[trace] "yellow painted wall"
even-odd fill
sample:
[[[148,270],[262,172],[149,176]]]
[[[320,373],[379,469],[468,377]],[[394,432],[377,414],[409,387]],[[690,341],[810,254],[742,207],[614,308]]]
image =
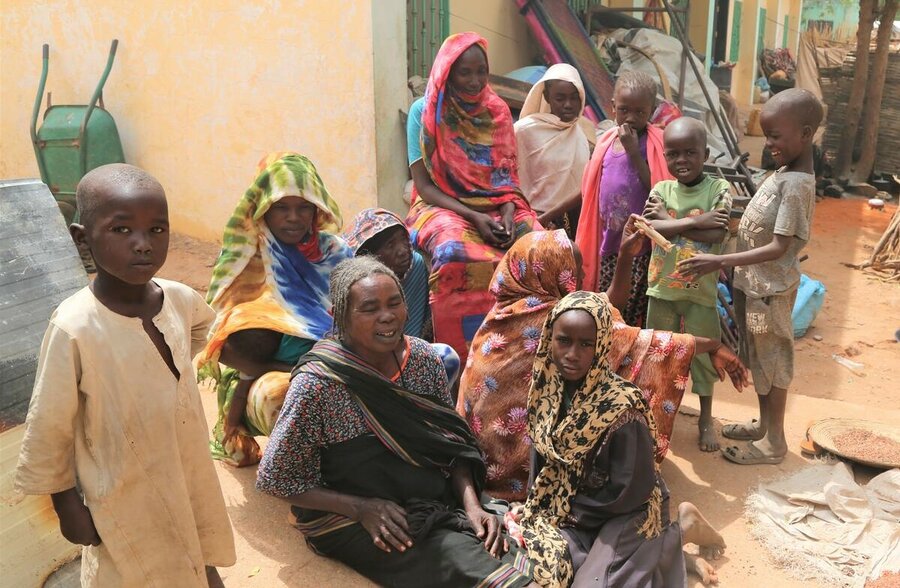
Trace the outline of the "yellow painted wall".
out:
[[[779,0],[767,0],[760,5],[767,10],[764,35],[765,48],[773,49],[780,46],[781,40],[780,34],[783,29],[780,23],[780,4]],[[760,52],[763,49],[759,48]]]
[[[694,50],[701,54],[706,54],[709,34],[709,22],[711,6],[710,0],[691,0],[689,8],[688,29],[688,35]]]
[[[306,154],[315,162],[325,182],[347,216],[375,203],[380,187],[375,169],[387,169],[392,140],[381,141],[383,161],[376,150],[374,46],[405,70],[405,40],[401,30],[373,40],[373,3],[356,0],[307,0],[303,2],[246,2],[242,0],[157,0],[153,2],[123,2],[115,0],[4,0],[2,14],[0,93],[0,178],[38,176],[27,125],[40,73],[41,43],[51,45],[49,89],[55,103],[86,103],[102,71],[111,38],[120,39],[117,59],[105,90],[106,104],[118,123],[127,160],[156,174],[168,192],[173,229],[201,238],[220,239],[224,223],[253,176],[257,160],[268,151],[290,149]],[[403,2],[377,2],[385,17],[404,14]],[[386,100],[377,105],[385,114],[392,108]],[[401,162],[405,156],[401,147],[395,155]],[[404,85],[396,93],[405,96]],[[497,0],[504,7],[513,3]]]
[[[540,51],[528,28],[526,21],[519,13],[514,2],[510,0],[450,0],[450,33],[473,31],[483,36],[488,42],[489,62],[492,73],[503,74],[518,68],[530,65],[540,64]]]
[[[404,216],[409,208],[403,200],[403,188],[409,176],[407,161],[405,126],[400,120],[400,110],[408,110],[407,90],[406,31],[406,3],[399,0],[384,2],[372,0],[373,49],[375,77],[374,84],[377,183],[378,205]]]
[[[800,27],[802,7],[802,0],[785,0],[788,2],[787,13],[789,16],[788,41],[788,47],[796,58],[798,53],[800,38]]]
[[[783,48],[784,29],[783,22],[789,3],[787,0],[775,0],[773,9],[769,17],[775,21],[767,23],[767,30],[770,26],[772,30],[770,33],[771,37],[767,36],[767,41],[772,48]]]
[[[759,0],[743,0],[740,36],[740,51],[738,60],[732,75],[732,94],[739,104],[747,105],[751,103],[752,97],[752,89],[755,78],[755,74],[757,67],[757,51],[756,46]]]

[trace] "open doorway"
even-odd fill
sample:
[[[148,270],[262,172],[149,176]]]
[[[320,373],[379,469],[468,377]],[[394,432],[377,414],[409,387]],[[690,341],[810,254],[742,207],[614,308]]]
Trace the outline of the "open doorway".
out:
[[[715,0],[715,4],[713,20],[712,49],[712,63],[718,63],[727,60],[728,23],[730,4],[730,0]]]

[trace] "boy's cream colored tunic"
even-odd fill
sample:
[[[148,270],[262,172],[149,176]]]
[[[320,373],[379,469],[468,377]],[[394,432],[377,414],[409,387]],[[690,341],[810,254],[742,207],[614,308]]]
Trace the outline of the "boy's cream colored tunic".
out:
[[[183,284],[155,278],[165,293],[162,309],[153,322],[165,338],[181,377],[177,381],[142,326],[141,318],[124,317],[104,307],[86,287],[63,302],[51,318],[43,343],[16,476],[16,487],[28,494],[53,494],[79,485],[103,543],[83,550],[82,585],[94,587],[207,586],[205,566],[230,566],[236,561],[231,527],[208,446],[208,433],[191,359],[203,346],[215,314],[198,294]]]

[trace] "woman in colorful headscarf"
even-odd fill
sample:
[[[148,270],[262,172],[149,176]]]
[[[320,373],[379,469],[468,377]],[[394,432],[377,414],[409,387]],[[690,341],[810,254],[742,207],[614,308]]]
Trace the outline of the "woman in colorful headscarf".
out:
[[[404,334],[431,341],[433,337],[428,295],[428,270],[421,253],[412,249],[408,231],[399,216],[383,208],[369,208],[358,213],[344,233],[343,237],[355,256],[372,255],[393,271],[401,281],[407,306],[407,319],[404,329]],[[433,342],[432,346],[442,360],[451,386],[454,390],[460,368],[460,358],[451,346]]]
[[[256,179],[241,199],[225,229],[222,250],[214,268],[207,299],[218,314],[206,348],[201,357],[201,377],[211,377],[217,384],[219,414],[211,443],[212,456],[238,467],[258,463],[261,451],[253,436],[270,434],[282,406],[289,381],[289,373],[298,359],[332,328],[328,283],[330,272],[341,260],[353,256],[344,241],[334,234],[342,224],[341,213],[310,160],[296,153],[275,153],[261,160]],[[229,367],[221,370],[219,361]]]
[[[563,298],[553,309],[545,322],[534,362],[528,402],[528,432],[533,440],[532,483],[520,522],[535,581],[543,587],[562,588],[572,586],[668,588],[687,585],[683,541],[696,542],[720,552],[725,545],[692,504],[684,503],[678,508],[685,530],[668,518],[668,491],[656,461],[656,422],[641,389],[612,372],[609,360],[615,330],[611,305],[605,296],[588,292],[576,292]]]
[[[569,64],[553,64],[528,93],[514,128],[518,147],[519,175],[523,192],[538,216],[539,222],[546,228],[565,228],[570,238],[574,238],[581,201],[581,185],[584,171],[589,160],[592,146],[596,141],[596,133],[593,124],[582,115],[585,107],[585,91],[577,70]]]
[[[407,130],[410,168],[414,184],[413,203],[406,220],[414,244],[431,257],[430,299],[433,315],[435,340],[451,345],[465,362],[470,340],[493,302],[488,287],[494,269],[506,249],[520,236],[541,226],[519,187],[516,143],[510,110],[488,85],[487,43],[476,33],[462,33],[447,37],[436,57],[424,97],[411,106]]]
[[[545,319],[561,298],[581,287],[581,253],[562,230],[527,234],[512,247],[498,266],[490,288],[497,301],[474,338],[470,356],[461,377],[457,411],[468,420],[485,454],[487,470],[486,493],[508,500],[522,500],[526,496],[531,442],[526,430],[526,405],[534,356]],[[626,326],[616,308],[610,308],[613,315],[612,352],[609,358],[611,369],[638,386],[649,403],[658,427],[657,459],[661,461],[667,452],[676,414],[688,379],[691,361],[695,353],[708,353],[722,378],[727,373],[737,388],[746,384],[746,371],[732,351],[717,341],[689,335]],[[626,226],[613,282],[606,294],[614,306],[624,306],[629,296],[632,260],[642,249],[644,236],[635,231],[632,219]]]

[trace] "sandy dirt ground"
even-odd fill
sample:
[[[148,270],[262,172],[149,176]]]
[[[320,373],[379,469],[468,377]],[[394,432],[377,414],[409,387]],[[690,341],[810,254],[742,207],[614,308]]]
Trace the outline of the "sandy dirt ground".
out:
[[[845,265],[865,260],[886,227],[895,208],[891,206],[883,212],[870,210],[863,200],[822,199],[816,206],[812,241],[806,249],[809,259],[803,263],[803,271],[827,286],[826,303],[807,335],[796,343],[795,380],[790,392],[786,428],[791,453],[779,466],[734,466],[717,454],[700,453],[696,441],[698,400],[689,393],[677,421],[671,450],[661,469],[672,493],[672,506],[685,499],[694,502],[723,535],[728,547],[724,557],[714,562],[722,587],[737,587],[767,585],[786,587],[814,585],[775,567],[751,534],[742,512],[747,493],[763,481],[800,469],[809,461],[800,455],[798,445],[810,420],[838,416],[865,418],[900,423],[900,388],[897,375],[900,346],[893,337],[900,324],[900,289]],[[221,572],[228,587],[371,586],[369,582],[342,566],[311,553],[299,533],[287,524],[287,507],[276,499],[260,494],[254,488],[255,468],[234,469],[218,463],[217,468],[236,535],[239,563]],[[183,281],[205,292],[218,245],[175,236],[162,276]],[[717,387],[714,413],[720,424],[756,417],[756,396],[749,390],[740,395],[727,383]],[[863,377],[855,375],[831,359],[834,353],[846,355],[865,365]],[[203,399],[211,425],[215,417],[215,395],[204,388]],[[872,474],[863,467],[857,474],[863,478]],[[690,578],[690,586],[701,586],[696,578]]]

